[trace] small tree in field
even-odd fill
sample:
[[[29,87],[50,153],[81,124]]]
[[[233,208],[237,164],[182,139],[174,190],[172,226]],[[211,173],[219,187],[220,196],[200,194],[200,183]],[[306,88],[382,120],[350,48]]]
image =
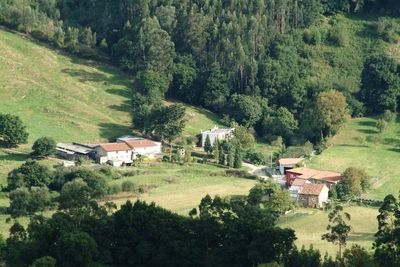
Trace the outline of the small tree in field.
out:
[[[7,114],[0,114],[0,138],[5,147],[15,147],[19,144],[27,143],[28,137],[28,133],[26,132],[26,128],[18,116]]]
[[[233,148],[229,148],[226,161],[227,161],[226,164],[229,167],[234,167],[234,150]]]
[[[213,150],[213,147],[212,147],[209,135],[207,135],[204,145],[204,150],[209,156],[212,152]]]
[[[327,240],[327,241],[339,246],[339,258],[342,262],[342,247],[346,246],[348,236],[351,230],[351,226],[346,223],[346,221],[350,221],[351,217],[349,213],[343,211],[343,207],[339,205],[334,208],[334,210],[330,212],[328,216],[330,224],[327,227],[328,233],[322,235],[322,240]]]
[[[234,168],[237,168],[238,169],[242,167],[242,154],[240,150],[238,149],[235,150],[234,161]]]
[[[56,143],[53,138],[47,137],[44,137],[37,139],[34,143],[32,147],[34,157],[35,156],[48,156],[54,153],[55,151]]]
[[[213,146],[213,153],[214,159],[218,160],[220,155],[220,146],[219,141],[220,140],[216,139]]]

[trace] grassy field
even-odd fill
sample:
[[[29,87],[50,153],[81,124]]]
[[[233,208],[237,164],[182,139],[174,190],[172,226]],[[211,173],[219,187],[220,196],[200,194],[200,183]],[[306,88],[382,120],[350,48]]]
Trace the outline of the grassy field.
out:
[[[255,185],[256,181],[252,180],[224,176],[224,169],[210,165],[198,164],[191,164],[190,166],[163,163],[142,167],[138,169],[132,168],[134,170],[139,170],[139,174],[134,176],[111,181],[110,184],[120,184],[126,181],[131,181],[137,185],[144,185],[152,188],[150,191],[140,196],[140,199],[150,202],[154,202],[163,207],[183,215],[187,215],[192,208],[197,207],[203,197],[207,194],[213,196],[217,195],[224,196],[242,194],[248,194],[249,189]],[[122,204],[129,200],[135,200],[137,196],[131,196],[124,194],[113,196],[112,201],[118,204]]]
[[[390,193],[397,196],[400,189],[400,171],[399,167],[400,161],[400,120],[390,126],[384,133],[379,134],[375,126],[375,119],[369,118],[362,118],[358,119],[353,119],[333,140],[333,146],[328,149],[321,154],[313,158],[309,165],[311,167],[330,170],[343,171],[348,167],[353,166],[363,168],[373,177],[373,187],[366,195],[366,197],[376,199],[383,199],[386,195]],[[371,141],[375,138],[375,142]]]
[[[327,232],[326,227],[328,224],[328,212],[314,209],[298,209],[295,213],[284,216],[280,218],[279,226],[293,228],[296,232],[297,239],[296,243],[299,247],[304,246],[308,247],[312,245],[324,254],[326,250],[331,255],[335,256],[335,254],[338,250],[337,246],[335,246],[321,239],[321,235]],[[371,251],[372,248],[372,244],[377,228],[377,222],[376,218],[377,214],[377,209],[357,206],[349,206],[344,208],[351,216],[350,224],[353,228],[348,240],[348,245],[356,243]]]
[[[130,77],[110,66],[66,55],[58,51],[34,42],[22,36],[5,31],[0,29],[0,112],[19,115],[26,125],[30,134],[29,143],[42,136],[51,136],[59,142],[81,141],[90,142],[112,139],[122,135],[131,133],[130,124],[131,120],[130,107],[131,88],[132,82]],[[188,106],[188,122],[185,131],[185,135],[192,135],[218,124],[218,118],[212,113],[202,109]]]

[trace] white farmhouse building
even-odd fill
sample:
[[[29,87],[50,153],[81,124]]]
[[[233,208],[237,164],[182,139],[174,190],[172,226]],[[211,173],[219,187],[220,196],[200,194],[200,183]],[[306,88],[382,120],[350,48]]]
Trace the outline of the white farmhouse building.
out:
[[[137,157],[139,155],[149,158],[154,158],[161,153],[161,143],[142,138],[126,136],[124,137],[118,138],[116,143],[112,143],[102,144],[96,147],[96,153],[97,159],[100,164],[109,163],[114,166],[121,166],[125,164],[131,164]]]
[[[133,162],[132,157],[132,150],[127,144],[123,143],[107,143],[105,144],[100,144],[100,145],[96,147],[96,155],[99,163],[102,164],[109,163],[114,166],[121,166],[125,164],[130,164]]]
[[[200,134],[202,134],[201,146],[204,147],[207,136],[211,139],[210,140],[211,145],[214,145],[215,141],[218,140],[222,141],[224,140],[228,140],[233,137],[234,129],[232,128],[221,128],[213,127],[215,128],[205,131],[204,131]]]

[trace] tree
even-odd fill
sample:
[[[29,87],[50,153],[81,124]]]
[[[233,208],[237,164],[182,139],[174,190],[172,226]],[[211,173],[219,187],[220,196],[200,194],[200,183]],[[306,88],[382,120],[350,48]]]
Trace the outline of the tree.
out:
[[[339,257],[340,261],[343,261],[342,254],[342,247],[346,246],[348,236],[351,230],[351,226],[346,223],[346,221],[350,221],[351,217],[349,213],[343,211],[343,206],[338,205],[329,213],[328,218],[330,223],[327,227],[328,233],[322,235],[322,240],[326,240],[330,242],[339,246]]]
[[[220,144],[218,139],[217,138],[214,142],[213,149],[213,156],[215,160],[218,160],[220,155]]]
[[[207,135],[204,145],[204,150],[208,155],[212,153],[213,149],[213,147],[212,147],[209,135]]]
[[[226,158],[225,153],[222,147],[220,145],[219,152],[218,163],[222,165],[225,165],[226,161],[225,162]]]
[[[27,143],[28,137],[28,133],[26,132],[26,128],[18,116],[7,114],[0,114],[0,137],[3,145],[7,147],[15,147],[19,144]]]
[[[343,200],[345,199],[357,197],[361,196],[361,194],[369,189],[371,185],[371,177],[363,169],[352,167],[348,167],[343,174],[343,179],[337,184],[336,189],[338,197]]]
[[[33,155],[38,156],[48,156],[54,153],[55,151],[56,146],[56,142],[52,138],[48,137],[44,137],[37,139],[34,143],[32,147],[33,153]]]
[[[361,267],[359,266],[368,267],[374,267],[376,266],[373,260],[373,259],[366,249],[362,247],[357,244],[353,244],[350,249],[346,249],[343,254],[343,258],[344,266],[349,267]]]
[[[226,160],[226,165],[229,167],[234,167],[234,155],[235,149],[234,149],[230,147],[228,148],[228,152]]]
[[[211,65],[206,82],[206,87],[203,93],[203,97],[205,106],[215,111],[220,111],[225,105],[230,92],[229,86],[227,78],[221,69],[220,64],[216,62]]]
[[[8,210],[10,214],[14,217],[16,217],[28,214],[32,214],[38,211],[42,211],[51,206],[52,202],[50,194],[47,188],[36,187],[32,187],[30,191],[27,187],[20,187],[10,192],[10,206]]]
[[[169,106],[164,106],[156,108],[150,115],[149,121],[151,122],[147,130],[150,133],[158,137],[163,141],[168,140],[170,145],[170,158],[172,161],[172,141],[176,139],[179,135],[180,136],[185,126],[186,118],[185,120],[186,111],[185,106],[178,104],[174,104]]]
[[[287,144],[294,133],[298,127],[298,123],[294,116],[288,109],[284,107],[280,107],[275,113],[273,117],[263,121],[263,127],[265,128],[264,133],[265,131],[268,135],[275,136],[282,136]]]
[[[233,136],[234,136],[230,141],[230,142],[236,149],[240,149],[242,151],[248,151],[254,148],[255,144],[255,138],[251,131],[252,130],[240,125],[239,125],[235,123],[230,127],[234,128],[234,132]]]
[[[384,55],[375,54],[367,58],[364,64],[362,74],[362,82],[360,94],[362,99],[366,104],[369,113],[376,114],[382,113],[385,110],[396,111],[398,103],[397,104],[397,99],[400,93],[400,68],[398,64],[394,59]]]
[[[321,129],[322,133],[324,137],[329,136],[336,134],[339,130],[349,118],[349,112],[347,103],[345,98],[343,94],[339,92],[334,90],[329,91],[320,93],[317,98],[316,104],[316,108]]]
[[[383,118],[379,118],[376,123],[376,126],[379,132],[380,133],[384,132],[388,126],[387,120],[386,122]]]
[[[229,113],[233,119],[240,124],[246,127],[250,127],[256,124],[260,120],[262,113],[261,107],[253,97],[245,95],[234,94],[231,98],[230,103],[230,111]]]
[[[65,183],[61,190],[60,195],[58,199],[60,209],[67,210],[75,211],[90,204],[91,196],[91,190],[89,186],[81,179],[76,179],[72,181]]]
[[[151,70],[146,70],[138,73],[136,79],[137,86],[142,94],[145,95],[149,102],[154,103],[159,103],[164,98],[166,91],[167,93],[169,83],[167,79],[159,73]]]
[[[236,148],[235,150],[234,159],[234,168],[238,169],[242,167],[242,151],[241,153],[240,149]]]
[[[23,187],[24,186],[28,188],[35,187],[44,187],[48,186],[51,181],[52,176],[48,168],[40,164],[37,161],[29,160],[23,164],[9,173],[7,178],[8,184],[8,190],[13,190],[19,187]]]
[[[374,246],[375,250],[374,257],[379,266],[390,267],[399,266],[400,262],[400,257],[398,252],[400,248],[399,241],[399,217],[400,217],[398,200],[392,195],[387,195],[384,199],[383,203],[379,209],[379,213],[377,217],[378,223],[378,230],[375,235],[375,239]]]
[[[49,256],[46,256],[39,258],[34,261],[30,267],[56,267],[56,261],[53,257]]]

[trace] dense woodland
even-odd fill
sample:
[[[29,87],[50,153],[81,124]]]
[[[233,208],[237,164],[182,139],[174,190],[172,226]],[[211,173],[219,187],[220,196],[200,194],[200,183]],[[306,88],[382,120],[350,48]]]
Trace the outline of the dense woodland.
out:
[[[381,0],[300,1],[296,0],[264,1],[196,1],[174,0],[154,1],[58,0],[0,0],[0,24],[28,33],[55,46],[86,57],[108,58],[123,70],[135,77],[132,111],[134,125],[138,130],[162,139],[154,131],[154,113],[160,112],[158,103],[167,96],[210,109],[225,118],[227,125],[233,121],[256,130],[257,136],[273,140],[280,135],[286,144],[303,144],[308,140],[315,144],[322,143],[337,131],[348,113],[354,116],[369,114],[379,115],[386,110],[396,111],[399,93],[399,65],[385,53],[383,46],[379,41],[366,48],[366,56],[363,71],[340,81],[327,81],[313,77],[311,47],[320,43],[336,46],[346,46],[349,38],[345,30],[338,26],[335,14],[341,13],[356,16],[381,15],[374,30],[378,40],[389,43],[398,40],[399,26],[388,17],[400,15],[399,1]],[[317,104],[324,102],[322,91],[337,90],[325,97],[325,103],[332,101],[341,105],[341,114],[335,114],[339,119],[323,116],[332,112]],[[328,31],[320,31],[317,27],[323,18],[330,18]],[[346,98],[343,104],[342,94]]]

